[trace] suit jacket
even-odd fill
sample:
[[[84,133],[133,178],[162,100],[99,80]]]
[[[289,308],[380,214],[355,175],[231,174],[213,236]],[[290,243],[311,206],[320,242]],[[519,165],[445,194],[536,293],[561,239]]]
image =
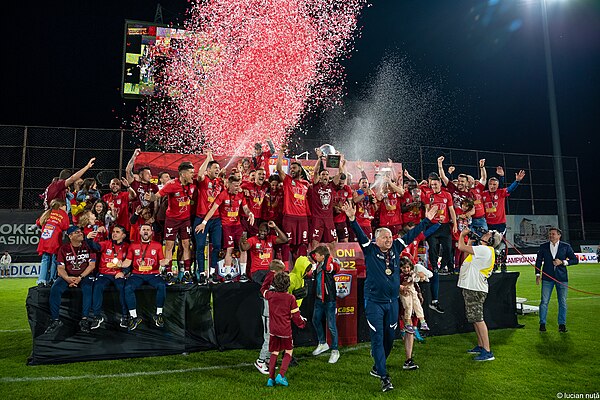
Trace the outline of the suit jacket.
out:
[[[563,264],[554,267],[553,261],[555,258],[561,261],[567,261],[569,266],[578,264],[578,259],[573,250],[570,244],[562,241],[559,241],[556,257],[553,259],[550,249],[550,242],[542,244],[538,250],[536,262],[536,267],[539,268],[543,265],[542,272],[543,270],[542,279],[544,280],[551,281],[551,277],[561,282],[567,282],[568,280],[567,267]]]

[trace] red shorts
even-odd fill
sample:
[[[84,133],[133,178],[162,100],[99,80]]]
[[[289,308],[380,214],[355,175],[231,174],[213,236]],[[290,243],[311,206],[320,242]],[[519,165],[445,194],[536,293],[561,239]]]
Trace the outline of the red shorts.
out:
[[[175,241],[175,240],[179,234],[180,240],[190,239],[191,235],[191,223],[189,219],[179,220],[175,219],[167,218],[164,225],[164,239],[168,241]]]
[[[343,222],[335,223],[335,227],[337,234],[338,239],[341,240],[348,239],[349,237],[349,233],[348,226],[346,221]]]
[[[332,219],[312,218],[311,228],[312,234],[311,236],[312,240],[322,243],[331,243],[337,241],[337,234],[335,225]]]
[[[302,245],[300,244],[308,245],[308,217],[288,216],[284,216],[282,224],[283,230],[289,238],[287,245]]]
[[[288,350],[293,350],[293,342],[292,337],[281,337],[270,335],[269,342],[269,352],[278,352]]]
[[[229,248],[236,247],[240,241],[243,232],[243,228],[241,224],[236,225],[222,225],[223,244],[224,248]]]

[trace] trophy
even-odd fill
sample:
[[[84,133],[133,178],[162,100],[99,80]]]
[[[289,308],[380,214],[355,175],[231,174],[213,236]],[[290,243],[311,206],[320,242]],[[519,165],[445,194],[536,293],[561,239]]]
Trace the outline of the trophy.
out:
[[[325,144],[319,147],[319,149],[324,157],[326,155],[326,168],[339,168],[341,156],[335,149],[331,144]]]

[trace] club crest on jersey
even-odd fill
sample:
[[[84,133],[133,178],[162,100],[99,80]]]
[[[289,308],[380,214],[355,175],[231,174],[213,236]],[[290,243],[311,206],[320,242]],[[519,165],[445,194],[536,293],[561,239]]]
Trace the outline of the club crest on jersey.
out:
[[[107,255],[112,255],[112,249],[107,249],[106,252]]]
[[[155,256],[157,252],[155,249],[152,249],[151,251],[151,255]]]
[[[447,203],[447,199],[443,199],[443,202],[446,203]]]
[[[180,192],[176,192],[175,195],[176,196],[180,196]]]
[[[115,202],[119,205],[121,204],[121,199],[119,199]]]
[[[352,279],[352,275],[348,274],[336,274],[334,278],[336,286],[336,294],[338,298],[344,298],[349,295],[351,291]]]
[[[223,202],[227,205],[230,205],[230,200],[226,200]]]
[[[140,249],[135,249],[134,251],[134,255],[139,256],[141,253]]]

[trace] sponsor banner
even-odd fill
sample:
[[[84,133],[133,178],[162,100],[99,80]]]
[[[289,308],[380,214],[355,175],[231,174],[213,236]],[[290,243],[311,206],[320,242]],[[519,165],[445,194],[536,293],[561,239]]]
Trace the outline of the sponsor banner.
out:
[[[535,264],[537,256],[537,254],[526,254],[522,255],[508,255],[507,258],[506,264],[511,265],[530,265],[530,263]],[[594,253],[575,253],[578,258],[579,263],[598,263],[597,255]]]
[[[579,247],[581,247],[581,252],[584,253],[593,253],[597,254],[598,252],[598,245],[591,245],[583,244]]]
[[[351,291],[352,283],[352,274],[338,274],[334,276],[336,288],[337,298],[343,298],[349,295]]]
[[[0,249],[8,251],[15,260],[15,257],[36,255],[40,234],[40,230],[35,224],[36,219],[42,214],[42,210],[30,210],[26,211],[12,210],[0,210]]]
[[[337,243],[335,256],[340,262],[342,269],[356,269],[357,271],[358,277],[363,278],[365,277],[365,268],[364,255],[361,249],[359,244],[355,242],[350,242],[348,243]]]
[[[36,278],[39,276],[40,266],[41,266],[40,262],[34,262],[30,263],[12,263],[10,266],[10,277],[27,278]]]
[[[558,227],[558,217],[555,215],[507,215],[507,228],[506,237],[508,241],[514,244],[516,248],[526,248],[531,247],[536,248],[548,241],[548,230],[552,227]]]

